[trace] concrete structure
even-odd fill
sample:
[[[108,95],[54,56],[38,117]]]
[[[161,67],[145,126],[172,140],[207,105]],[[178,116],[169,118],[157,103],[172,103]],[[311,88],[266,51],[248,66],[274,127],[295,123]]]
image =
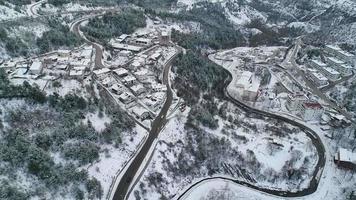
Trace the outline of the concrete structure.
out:
[[[328,66],[326,65],[328,64],[321,62],[323,61],[317,60],[312,60],[309,62],[309,66],[313,67],[311,68],[321,69]]]
[[[152,91],[155,92],[160,92],[168,90],[167,89],[167,87],[165,85],[157,83],[153,83],[151,86]]]
[[[73,69],[71,70],[70,71],[69,76],[74,78],[81,79],[83,78],[84,74],[84,70],[77,70]]]
[[[340,73],[334,69],[330,67],[323,67],[325,68],[321,68],[320,72],[321,71],[325,76],[326,77],[330,80],[335,81],[340,78]]]
[[[236,81],[235,86],[240,90],[242,98],[249,101],[255,101],[258,95],[259,88],[260,86],[259,82],[255,81],[252,80],[253,74],[252,72],[247,71],[243,71],[238,80]]]
[[[354,66],[355,68],[356,64],[356,57],[355,55],[350,53],[343,50],[338,46],[332,45],[326,45],[325,50],[329,55],[332,55],[340,59],[345,62],[346,62],[350,65]]]
[[[57,53],[58,56],[61,57],[69,57],[70,56],[70,52],[72,51],[69,50],[58,50]]]
[[[29,73],[33,75],[39,75],[41,72],[43,66],[41,62],[39,61],[34,61],[31,65],[29,69]]]
[[[121,56],[128,57],[132,55],[132,52],[127,50],[123,50],[119,52],[118,55]]]
[[[152,40],[148,38],[136,38],[134,41],[134,43],[139,45],[148,46],[152,44]]]
[[[149,111],[146,110],[146,109],[139,107],[135,107],[132,109],[132,113],[136,116],[137,119],[145,120],[149,118],[150,118],[150,114]]]
[[[155,110],[157,109],[160,104],[160,101],[159,101],[154,98],[150,98],[146,97],[143,101],[145,105],[149,107],[150,109]]]
[[[138,46],[131,45],[118,43],[113,43],[111,44],[114,48],[122,50],[127,50],[133,52],[137,52],[141,51],[142,47]]]
[[[138,85],[134,85],[130,87],[130,88],[135,95],[137,96],[142,94],[145,93],[146,90],[145,87],[144,87],[140,84],[136,84]]]
[[[251,79],[253,74],[252,73],[252,72],[247,71],[243,71],[241,75],[240,74],[240,78],[236,81],[235,86],[240,89],[244,90],[245,89],[247,85],[249,85],[252,81]]]
[[[320,103],[314,102],[303,102],[300,106],[299,111],[300,109],[300,116],[306,121],[316,121],[320,120],[321,117],[324,112],[324,110]]]
[[[124,91],[125,93],[126,87],[120,84],[113,84],[111,87],[112,92],[114,92],[116,94],[121,95]]]
[[[318,72],[316,72],[310,71],[308,78],[312,81],[318,86],[320,86],[327,85],[328,83],[328,79],[322,74]]]
[[[137,79],[134,77],[130,75],[129,75],[125,77],[124,77],[122,81],[123,81],[123,83],[127,86],[131,86],[137,83]]]
[[[110,72],[110,69],[106,68],[102,68],[102,69],[95,70],[93,71],[94,75],[97,75],[95,76],[99,77],[105,74]]]
[[[142,82],[146,80],[147,80],[149,71],[146,69],[142,69],[138,71],[134,73],[134,74],[138,80]]]
[[[113,71],[113,72],[120,77],[124,77],[128,75],[128,70],[127,70],[123,68],[119,68]]]
[[[133,103],[131,102],[135,101],[135,96],[128,92],[124,92],[119,96],[119,100],[124,103],[126,104]]]
[[[255,101],[257,99],[259,88],[260,87],[259,83],[255,82],[252,82],[249,87],[245,88],[245,90],[243,92],[243,98],[246,100],[251,101]]]
[[[334,158],[335,163],[339,166],[342,167],[352,169],[356,169],[356,153],[354,153],[343,148],[339,148],[339,150],[336,154]]]
[[[287,109],[290,111],[299,111],[299,107],[300,108],[302,103],[307,102],[309,98],[304,94],[302,93],[293,93],[295,94],[290,94],[287,96],[286,105]]]
[[[334,57],[326,57],[326,60],[330,67],[331,67],[338,71],[343,75],[351,75],[353,70],[353,67],[350,65]]]
[[[171,40],[171,35],[169,31],[162,31],[160,35],[160,43],[163,45],[168,45]]]
[[[123,34],[119,36],[120,37],[116,39],[117,41],[121,43],[124,42],[125,42],[126,39],[130,37],[130,35],[124,34]]]

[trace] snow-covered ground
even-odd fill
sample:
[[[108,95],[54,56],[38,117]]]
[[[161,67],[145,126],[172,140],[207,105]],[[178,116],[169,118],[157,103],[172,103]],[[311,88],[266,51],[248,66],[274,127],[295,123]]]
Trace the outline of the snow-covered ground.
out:
[[[26,15],[22,13],[15,10],[13,5],[12,4],[8,4],[8,6],[2,5],[0,5],[0,21],[15,19],[20,17],[24,17]]]
[[[89,175],[94,177],[100,181],[103,188],[103,197],[106,198],[108,194],[111,184],[115,184],[114,183],[116,176],[120,174],[126,165],[135,153],[136,151],[143,142],[148,133],[145,129],[137,125],[135,129],[134,133],[122,133],[122,144],[120,148],[116,148],[111,145],[105,145],[101,147],[103,150],[100,154],[99,161],[91,165],[87,166],[88,171]]]
[[[228,121],[217,116],[218,128],[213,130],[202,126],[204,136],[217,141],[225,141],[222,148],[216,144],[208,142],[201,152],[205,154],[206,149],[212,148],[221,153],[216,156],[213,149],[210,156],[208,163],[203,162],[198,166],[200,170],[196,171],[194,166],[190,163],[197,159],[194,152],[185,152],[190,143],[196,147],[194,136],[189,136],[196,133],[184,128],[187,121],[187,114],[190,109],[184,113],[180,113],[170,120],[165,130],[162,132],[151,162],[146,170],[140,183],[137,184],[130,199],[134,199],[134,197],[139,195],[150,200],[157,199],[157,197],[164,196],[169,199],[176,194],[180,194],[185,188],[201,178],[217,175],[226,176],[240,180],[250,182],[261,187],[288,190],[294,190],[307,187],[309,183],[310,176],[315,167],[317,159],[316,150],[309,138],[299,130],[292,126],[285,124],[285,125],[264,119],[256,119],[247,117],[233,105],[228,102],[227,111]],[[289,167],[296,169],[308,169],[307,171],[303,170],[302,178],[293,181],[283,178],[284,171]],[[214,165],[219,170],[208,175],[206,163],[208,165]],[[233,171],[235,167],[242,171],[247,170],[243,175],[238,175],[236,171]],[[184,170],[179,168],[186,164],[189,170],[180,175]],[[275,130],[269,125],[275,124],[279,127]],[[228,156],[230,151],[234,152],[232,157]],[[173,170],[171,166],[177,166],[177,171]],[[215,157],[221,155],[224,159]],[[230,166],[229,170],[223,166]],[[188,155],[192,156],[189,162]],[[257,171],[264,175],[261,176]]]

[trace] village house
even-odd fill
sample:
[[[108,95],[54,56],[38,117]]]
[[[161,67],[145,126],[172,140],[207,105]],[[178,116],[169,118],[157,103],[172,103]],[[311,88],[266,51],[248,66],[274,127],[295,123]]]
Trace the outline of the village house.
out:
[[[130,88],[135,95],[137,96],[142,94],[145,93],[146,89],[146,88],[142,86],[144,85],[139,84],[137,84],[130,87]]]
[[[123,78],[123,82],[125,85],[130,87],[131,86],[137,83],[137,79],[133,76],[131,75],[129,75]]]
[[[123,68],[119,68],[113,71],[116,75],[120,77],[124,77],[128,75],[128,70]]]
[[[134,41],[134,43],[139,45],[148,46],[152,44],[152,40],[148,38],[136,38]]]
[[[133,109],[132,107],[132,112],[136,117],[137,118],[142,120],[142,121],[147,119],[151,117],[150,112],[145,109],[141,107],[134,107]]]
[[[149,71],[148,70],[144,68],[145,69],[142,69],[134,73],[134,74],[139,81],[144,82],[146,79],[147,81]]]
[[[111,87],[112,92],[113,92],[118,95],[122,95],[121,94],[126,91],[126,87],[120,84],[113,84]]]
[[[100,68],[102,69],[94,70],[93,72],[96,77],[99,78],[110,72],[110,69],[106,68]]]
[[[70,56],[70,52],[72,51],[69,50],[58,50],[57,53],[58,56],[61,57],[69,57]]]
[[[124,103],[126,104],[133,103],[131,102],[135,101],[135,96],[128,92],[124,92],[119,96],[119,100]]]

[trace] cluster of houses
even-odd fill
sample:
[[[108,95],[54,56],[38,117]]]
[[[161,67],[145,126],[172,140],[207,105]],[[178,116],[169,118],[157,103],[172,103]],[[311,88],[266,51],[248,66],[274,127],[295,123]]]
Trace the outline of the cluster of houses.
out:
[[[20,79],[28,79],[35,78],[41,75],[42,76],[52,77],[75,78],[82,79],[86,73],[90,72],[93,62],[92,63],[93,50],[91,46],[84,46],[80,48],[72,51],[68,50],[59,50],[55,52],[50,53],[42,57],[35,58],[30,60],[25,60],[17,62],[9,61],[3,63],[2,67],[7,68],[10,75],[9,78]]]
[[[99,69],[93,71],[95,78],[119,101],[123,104],[123,106],[137,118],[143,121],[152,118],[155,113],[157,112],[164,102],[167,87],[159,82],[158,75],[151,70],[161,65],[157,62],[162,58],[162,50],[160,46],[145,53],[140,53],[136,55],[126,65]]]
[[[356,66],[356,56],[352,54],[341,49],[340,47],[332,45],[326,45],[324,51],[324,55],[320,61],[316,59],[312,60],[308,63],[309,69],[308,78],[312,80],[317,86],[323,86],[327,85],[329,81],[333,82],[338,80],[342,77],[352,75],[354,67]]]
[[[170,41],[170,32],[165,30],[164,30],[157,32],[153,32],[146,30],[142,30],[142,31],[134,33],[133,35],[123,34],[117,38],[110,40],[110,44],[114,49],[128,53],[128,52],[137,53],[155,44],[167,45]]]

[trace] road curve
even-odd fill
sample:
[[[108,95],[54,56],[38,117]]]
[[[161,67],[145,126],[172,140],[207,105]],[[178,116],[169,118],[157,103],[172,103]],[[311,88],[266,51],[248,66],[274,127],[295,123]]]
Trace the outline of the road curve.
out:
[[[228,72],[229,76],[224,83],[224,92],[226,99],[234,104],[247,113],[253,113],[253,114],[265,117],[272,118],[291,124],[298,127],[306,133],[307,137],[309,137],[317,150],[318,156],[318,161],[313,173],[313,175],[308,188],[298,191],[293,192],[291,191],[286,191],[276,190],[259,187],[247,182],[242,181],[235,179],[223,177],[211,177],[203,179],[193,184],[186,190],[180,194],[177,200],[181,200],[187,193],[197,185],[207,180],[218,179],[223,179],[232,181],[238,184],[243,185],[262,192],[281,197],[300,197],[312,194],[317,190],[319,183],[321,175],[325,166],[326,161],[325,152],[325,148],[323,143],[318,134],[313,130],[305,125],[286,117],[262,110],[257,109],[248,105],[243,102],[232,97],[229,93],[227,89],[228,85],[232,82],[232,75],[229,70],[223,69]]]
[[[176,47],[177,51],[175,55],[168,60],[165,65],[163,75],[163,83],[167,86],[167,91],[166,100],[160,112],[153,122],[152,127],[149,133],[149,135],[145,143],[128,168],[125,172],[120,181],[117,187],[114,195],[113,200],[124,200],[128,198],[132,190],[139,179],[139,177],[130,189],[130,185],[134,182],[133,178],[136,174],[141,172],[138,171],[147,155],[154,142],[158,137],[159,133],[161,132],[165,125],[167,121],[166,117],[173,100],[173,93],[169,83],[169,74],[173,60],[177,57],[181,50],[181,49]]]

